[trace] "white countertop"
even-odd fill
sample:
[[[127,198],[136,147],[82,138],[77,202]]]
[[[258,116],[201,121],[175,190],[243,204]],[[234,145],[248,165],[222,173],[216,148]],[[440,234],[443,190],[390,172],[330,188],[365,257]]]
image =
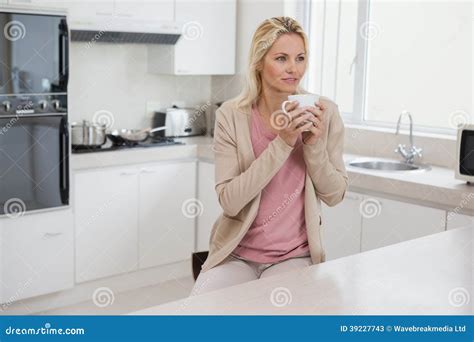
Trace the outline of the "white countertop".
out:
[[[458,208],[459,212],[474,215],[474,187],[454,178],[454,170],[433,166],[430,171],[422,172],[387,172],[367,170],[346,166],[349,177],[350,191],[371,192],[399,197],[416,202],[421,202],[425,205],[444,208]],[[137,148],[126,150],[80,154],[73,154],[71,165],[73,171],[95,168],[144,163],[167,160],[193,158],[208,161],[213,161],[214,153],[212,148],[213,138],[209,136],[196,136],[198,137],[178,138],[174,140],[185,142],[185,145],[178,145]],[[347,163],[352,160],[363,156],[351,154],[344,154],[344,159]]]
[[[225,315],[229,314],[244,315],[286,315],[290,314],[359,315],[473,315],[473,287],[472,283],[473,259],[472,251],[474,227],[456,229],[342,258],[265,278],[218,290],[130,313],[130,315]]]

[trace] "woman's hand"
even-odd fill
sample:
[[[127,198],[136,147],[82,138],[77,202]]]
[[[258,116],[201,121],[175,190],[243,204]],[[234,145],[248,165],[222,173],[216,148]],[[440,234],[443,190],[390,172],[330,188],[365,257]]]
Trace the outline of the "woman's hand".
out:
[[[305,130],[313,126],[311,119],[314,115],[309,109],[313,107],[304,107],[298,108],[298,101],[293,101],[288,104],[286,109],[288,114],[281,111],[278,111],[271,115],[271,123],[273,127],[280,130],[279,135],[288,145],[293,146],[295,145],[299,135]],[[306,124],[305,121],[309,121]]]
[[[312,113],[310,120],[314,125],[309,126],[310,132],[303,132],[303,143],[307,145],[312,145],[316,143],[323,135],[325,131],[326,127],[326,122],[324,114],[324,108],[323,104],[315,103],[315,107],[307,107],[308,112]]]

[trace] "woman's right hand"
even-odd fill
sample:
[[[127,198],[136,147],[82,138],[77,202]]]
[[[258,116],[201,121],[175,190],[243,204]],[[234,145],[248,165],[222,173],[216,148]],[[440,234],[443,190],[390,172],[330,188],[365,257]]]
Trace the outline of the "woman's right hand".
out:
[[[280,129],[279,135],[287,144],[291,146],[295,146],[297,140],[299,135],[304,131],[310,128],[313,123],[309,120],[313,114],[307,111],[307,107],[302,107],[298,108],[298,101],[293,101],[286,105],[286,110],[289,116],[290,117],[284,118],[280,118],[280,121],[286,121],[285,124],[279,127]],[[277,116],[281,115],[288,116],[283,112],[281,111],[276,114]],[[310,122],[303,123],[308,120]],[[277,117],[275,120],[279,120]]]

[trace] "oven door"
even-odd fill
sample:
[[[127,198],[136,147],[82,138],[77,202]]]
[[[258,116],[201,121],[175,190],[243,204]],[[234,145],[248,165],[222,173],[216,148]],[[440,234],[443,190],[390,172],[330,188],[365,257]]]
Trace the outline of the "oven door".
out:
[[[43,116],[33,115],[28,116],[0,117],[0,215],[19,215],[26,211],[51,208],[67,205],[69,201],[69,143],[67,121],[67,115],[52,114]]]
[[[68,69],[68,31],[65,16],[4,12],[0,11],[0,94],[29,94],[62,93],[67,91]]]

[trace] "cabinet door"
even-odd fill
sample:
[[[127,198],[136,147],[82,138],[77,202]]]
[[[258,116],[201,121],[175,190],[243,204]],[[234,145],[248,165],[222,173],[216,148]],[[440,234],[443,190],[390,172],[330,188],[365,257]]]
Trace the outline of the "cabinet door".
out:
[[[360,204],[362,197],[355,193],[347,192],[342,202],[336,206],[332,207],[322,204],[322,237],[323,247],[326,253],[326,260],[330,260],[358,253],[360,252],[361,236],[361,222]]]
[[[226,0],[218,1],[202,0],[195,1],[187,0],[176,0],[176,20],[182,27],[182,35],[175,47],[175,74],[206,74],[210,75],[229,74],[234,74],[235,70],[236,15],[236,0]]]
[[[444,231],[445,229],[445,211],[437,209],[391,200],[373,197],[365,197],[360,206],[362,217],[362,251],[365,251],[409,240]]]
[[[41,8],[49,8],[63,10],[67,10],[70,17],[80,17],[86,19],[92,19],[97,15],[106,15],[113,16],[114,0],[93,0],[85,1],[69,0],[65,1],[57,0],[9,0],[9,3],[13,5],[29,5]]]
[[[145,1],[119,0],[115,0],[115,15],[118,17],[147,21],[174,21],[174,0],[149,0]]]
[[[72,210],[68,208],[40,213],[27,213],[23,216],[15,218],[0,217],[0,303],[8,303],[22,299],[54,292],[74,287],[73,264],[73,221]]]
[[[76,268],[76,281],[81,282],[136,270],[138,258],[137,239],[138,230],[137,226],[138,218],[138,168],[118,168],[93,171],[78,172],[75,176],[75,210]]]
[[[448,211],[450,212],[447,212],[447,230],[452,229],[465,227],[470,226],[470,227],[474,226],[474,216],[470,216],[456,213],[452,211]]]
[[[195,223],[197,217],[202,211],[202,207],[196,199],[196,162],[163,163],[145,166],[140,169],[139,200],[139,262],[140,268],[152,267],[189,259],[194,249]]]
[[[215,181],[215,166],[213,163],[203,162],[199,162],[198,175],[198,197],[203,206],[203,211],[202,215],[198,217],[197,226],[197,232],[196,251],[209,251],[209,240],[212,228],[215,222],[222,212],[214,187]]]

